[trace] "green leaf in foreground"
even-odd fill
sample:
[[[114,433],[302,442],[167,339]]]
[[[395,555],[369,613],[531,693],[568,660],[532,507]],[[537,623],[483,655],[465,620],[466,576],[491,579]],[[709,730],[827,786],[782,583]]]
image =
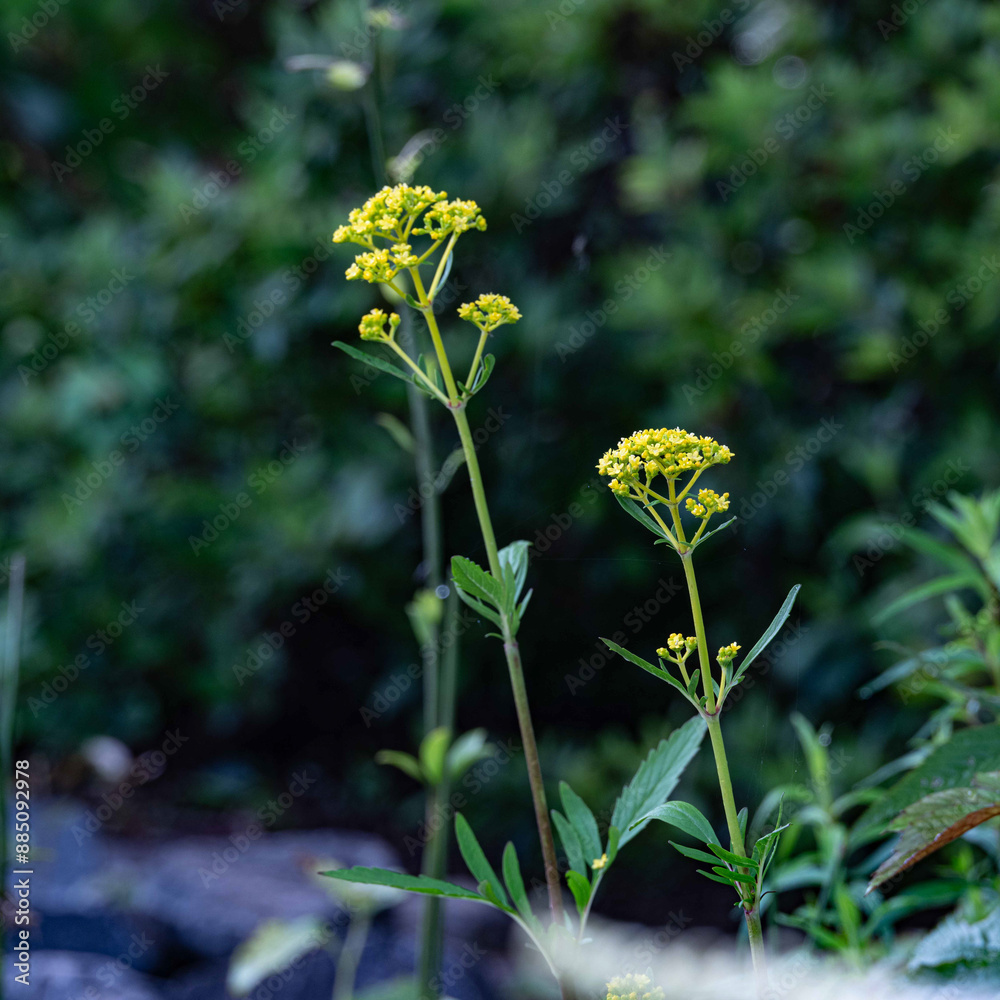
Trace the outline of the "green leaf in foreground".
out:
[[[1000,815],[1000,771],[976,775],[968,786],[952,788],[934,792],[903,810],[889,826],[902,832],[890,856],[873,874],[867,892],[871,891],[983,822]]]
[[[379,885],[422,894],[449,898],[470,900],[485,903],[490,902],[476,892],[457,885],[423,875],[416,876],[384,869],[365,867],[353,867],[320,872],[320,875],[355,884]]]

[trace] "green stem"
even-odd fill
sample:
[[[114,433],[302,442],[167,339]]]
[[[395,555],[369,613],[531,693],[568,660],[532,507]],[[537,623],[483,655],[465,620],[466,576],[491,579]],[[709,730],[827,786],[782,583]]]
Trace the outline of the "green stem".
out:
[[[526,762],[542,852],[551,913],[554,923],[561,926],[563,921],[563,911],[558,866],[540,763],[518,645],[510,631],[509,624],[504,617],[502,627],[505,653]],[[491,572],[498,581],[503,579],[496,542],[485,494],[480,468],[466,413],[464,408],[451,408],[458,429],[470,478],[477,514]]]
[[[443,936],[441,902],[440,898],[428,897],[424,908],[418,976],[419,1000],[435,1000],[441,993],[434,986],[441,969],[442,940]],[[445,875],[447,839],[447,824],[439,822],[442,797],[447,797],[447,789],[439,785],[428,790],[426,809],[426,827],[428,831],[428,838],[424,846],[423,859],[424,874],[441,880]]]
[[[367,913],[357,912],[352,913],[343,944],[338,955],[332,996],[332,1000],[352,1000],[354,992],[357,971],[370,929],[371,919]]]

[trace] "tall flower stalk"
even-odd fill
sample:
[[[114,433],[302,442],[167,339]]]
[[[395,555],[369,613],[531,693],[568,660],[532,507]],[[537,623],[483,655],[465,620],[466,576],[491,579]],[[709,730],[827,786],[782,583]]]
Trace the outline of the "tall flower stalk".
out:
[[[520,313],[507,297],[490,293],[460,307],[459,315],[479,331],[468,374],[462,380],[457,377],[434,311],[435,298],[450,270],[456,242],[465,232],[487,228],[478,206],[473,201],[447,200],[446,193],[404,184],[383,188],[362,207],[351,212],[348,223],[336,229],[334,242],[352,242],[364,248],[346,272],[347,279],[387,285],[423,317],[434,352],[415,361],[396,339],[401,317],[375,308],[362,319],[359,328],[362,340],[384,344],[404,367],[399,368],[384,361],[376,366],[400,377],[442,404],[451,413],[460,439],[488,565],[488,573],[469,560],[457,556],[451,565],[461,599],[500,628],[496,635],[502,640],[526,761],[553,922],[561,926],[563,917],[558,865],[520,651],[516,637],[521,618],[531,593],[519,601],[527,566],[527,543],[517,543],[502,550],[498,546],[467,412],[470,399],[483,388],[493,368],[494,356],[484,353],[490,334],[499,327],[520,320]],[[340,343],[347,352],[372,364],[371,356]]]
[[[695,549],[735,519],[707,531],[711,517],[729,510],[729,494],[695,486],[702,474],[714,466],[729,463],[734,453],[711,437],[697,436],[679,428],[636,431],[604,454],[597,466],[599,473],[610,478],[609,487],[623,508],[680,557],[690,600],[694,636],[671,633],[665,646],[657,648],[658,666],[605,639],[612,650],[677,689],[704,720],[710,738],[730,844],[724,849],[707,819],[689,803],[669,802],[650,814],[701,840],[711,853],[674,844],[680,852],[710,866],[701,874],[734,888],[744,915],[759,995],[768,987],[760,909],[765,873],[777,847],[780,826],[748,846],[745,811],[737,808],[720,719],[728,696],[741,683],[751,663],[777,633],[789,615],[798,587],[794,588],[762,638],[736,668],[735,661],[741,646],[734,642],[719,648],[712,666],[694,562]],[[698,666],[690,670],[688,660],[696,651]]]

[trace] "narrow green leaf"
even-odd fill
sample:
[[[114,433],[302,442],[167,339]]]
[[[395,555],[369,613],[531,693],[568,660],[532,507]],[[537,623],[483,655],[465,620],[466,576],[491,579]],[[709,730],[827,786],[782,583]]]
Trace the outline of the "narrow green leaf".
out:
[[[658,679],[670,681],[671,677],[666,671],[659,667],[655,666],[642,658],[606,638],[600,640],[613,651],[617,653],[625,659],[650,673]]]
[[[519,914],[530,924],[534,925],[537,921],[532,912],[523,880],[515,847],[511,841],[505,847],[502,859],[502,869],[505,885],[512,901]]]
[[[738,682],[743,676],[751,664],[770,643],[775,637],[789,617],[793,605],[801,586],[797,583],[790,591],[777,614],[760,639],[750,651],[741,663],[734,676],[734,682]]]
[[[337,347],[353,358],[380,371],[394,376],[408,383],[414,382],[412,376],[389,362],[379,357],[340,341],[335,341],[332,346]]]
[[[485,883],[491,886],[502,905],[509,905],[505,891],[480,846],[470,826],[461,813],[456,813],[455,822],[455,833],[460,852],[472,876],[480,884]]]
[[[731,525],[738,518],[734,516],[718,527],[704,534],[699,540],[695,548],[699,547],[710,538],[714,535],[720,532]]]
[[[568,819],[556,810],[551,810],[551,816],[571,868],[581,871],[589,870],[589,865],[585,857],[583,846],[577,833]]]
[[[669,842],[678,852],[687,857],[697,861],[711,865],[716,864],[718,859],[707,852],[671,841]]]
[[[617,856],[620,841],[621,833],[616,826],[610,826],[608,832],[608,842],[606,852],[608,858],[606,868],[612,864]]]
[[[425,782],[425,777],[416,758],[409,754],[401,751],[387,750],[380,750],[375,755],[374,759],[377,764],[395,767],[422,784]]]
[[[698,873],[712,880],[728,886],[731,888],[736,888],[730,879],[711,872],[700,869],[696,869]]]
[[[459,899],[464,899],[486,903],[489,902],[477,893],[457,885],[423,875],[415,876],[383,869],[364,867],[354,867],[321,872],[320,875],[351,883],[386,886],[402,890],[428,895]]]
[[[562,804],[565,814],[578,836],[587,861],[587,870],[590,870],[590,863],[601,858],[602,846],[597,824],[592,812],[583,800],[564,780],[559,786]]]
[[[712,871],[724,878],[727,878],[731,884],[738,882],[744,884],[754,886],[756,885],[756,878],[743,872],[719,866],[715,866]]]
[[[755,869],[758,867],[758,863],[751,858],[745,858],[714,843],[706,844],[712,852],[719,858],[731,864],[741,867]]]
[[[638,503],[630,499],[614,494],[615,498],[623,509],[631,516],[654,534],[660,539],[667,541],[666,537],[661,527],[642,508]]]
[[[566,875],[567,884],[574,898],[581,920],[589,902],[592,889],[590,881],[576,870],[568,870]]]
[[[481,366],[473,379],[473,383],[469,390],[471,394],[478,393],[485,385],[489,379],[495,365],[495,357],[491,354],[487,354],[482,360]]]
[[[909,607],[930,598],[965,588],[978,589],[979,577],[968,572],[938,577],[911,590],[892,602],[872,617],[872,623],[877,626]]]

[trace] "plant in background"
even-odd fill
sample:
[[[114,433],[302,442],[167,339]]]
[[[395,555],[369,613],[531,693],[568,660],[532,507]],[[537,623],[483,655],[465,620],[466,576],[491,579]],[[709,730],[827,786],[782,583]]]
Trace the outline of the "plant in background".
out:
[[[543,861],[551,920],[546,927],[533,912],[513,844],[506,844],[499,879],[462,814],[456,815],[455,832],[461,854],[476,883],[475,891],[434,878],[368,868],[343,869],[323,873],[340,880],[394,887],[437,897],[472,900],[502,909],[527,933],[560,983],[564,996],[569,996],[565,954],[583,940],[596,890],[615,860],[619,849],[649,823],[648,814],[666,801],[703,738],[705,728],[697,718],[673,733],[651,752],[618,798],[606,840],[601,837],[593,812],[564,782],[559,789],[563,811],[549,814],[517,636],[532,591],[525,592],[529,543],[519,540],[498,548],[467,413],[468,404],[486,386],[496,359],[485,351],[490,336],[501,326],[519,321],[521,314],[508,297],[489,292],[459,307],[458,316],[479,331],[464,380],[455,376],[455,350],[447,350],[435,312],[435,298],[451,270],[456,243],[465,232],[485,230],[486,224],[475,201],[452,200],[428,187],[400,184],[380,190],[335,231],[334,242],[351,242],[363,248],[347,271],[347,278],[386,286],[424,319],[432,350],[414,358],[398,340],[401,316],[375,308],[359,324],[361,339],[388,349],[390,357],[372,354],[341,342],[335,345],[351,356],[401,380],[444,406],[453,418],[462,447],[487,560],[486,568],[460,555],[451,560],[453,582],[461,599],[498,630],[489,634],[502,641],[521,735]],[[565,877],[579,913],[576,928],[563,913],[560,875],[551,824],[556,823],[570,866]],[[395,756],[390,762],[416,772],[420,762]]]
[[[674,844],[680,852],[709,866],[700,874],[734,888],[745,918],[759,994],[768,984],[761,922],[761,904],[765,875],[779,843],[780,825],[750,844],[746,838],[747,809],[737,810],[721,727],[721,714],[728,696],[744,679],[746,672],[787,620],[799,588],[795,585],[763,636],[737,666],[738,643],[731,642],[718,649],[713,671],[693,560],[695,550],[736,519],[732,518],[712,530],[707,530],[712,517],[729,509],[729,495],[703,488],[693,491],[702,474],[714,466],[728,463],[733,456],[729,448],[710,437],[697,436],[681,429],[638,430],[604,454],[597,466],[599,473],[610,478],[609,486],[622,508],[656,536],[656,543],[671,547],[681,559],[690,600],[695,635],[689,637],[675,631],[657,651],[658,666],[606,639],[602,640],[615,652],[676,689],[692,705],[709,732],[729,836],[729,848],[722,846],[711,824],[695,806],[677,801],[664,804],[643,817],[667,822],[702,842],[710,852]]]

